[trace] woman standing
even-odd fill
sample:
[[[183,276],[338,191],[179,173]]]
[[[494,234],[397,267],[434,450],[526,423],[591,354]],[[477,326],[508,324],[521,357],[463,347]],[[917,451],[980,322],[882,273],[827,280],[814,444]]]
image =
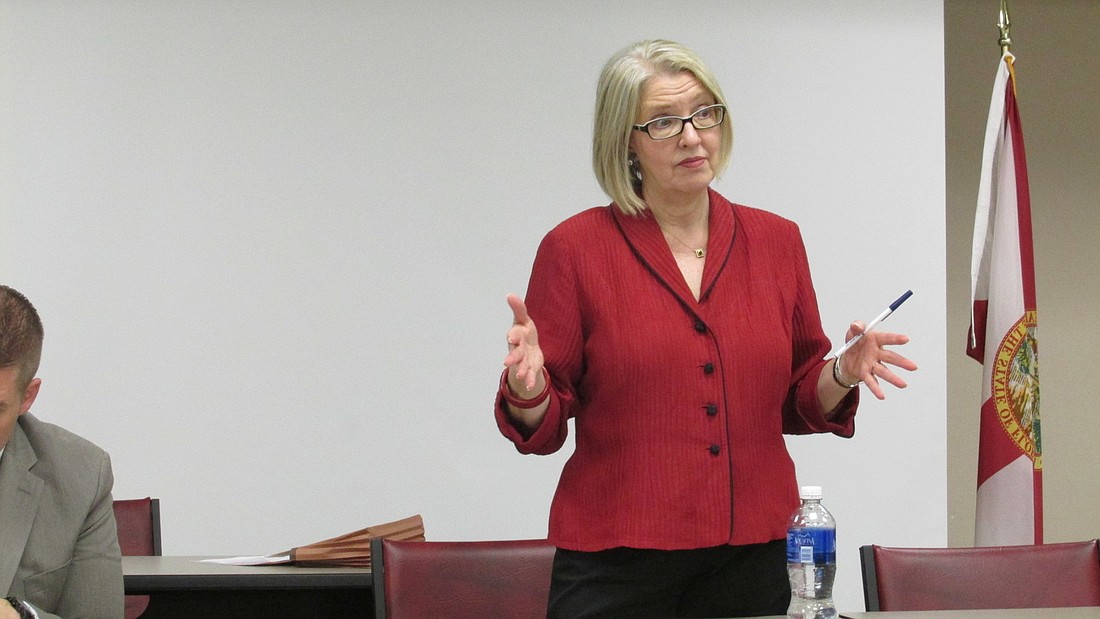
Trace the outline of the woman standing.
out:
[[[571,417],[575,420],[576,448],[563,470],[551,509],[549,538],[557,547],[550,598],[551,617],[692,617],[784,614],[790,597],[785,566],[785,522],[798,503],[797,478],[782,435],[827,432],[851,437],[860,381],[882,399],[881,380],[902,388],[906,383],[885,364],[915,371],[915,364],[884,346],[907,343],[905,335],[872,330],[839,359],[824,359],[832,347],[822,329],[803,242],[796,224],[773,214],[729,202],[709,186],[729,161],[733,138],[724,96],[713,75],[691,50],[670,41],[643,41],[618,52],[605,66],[598,82],[593,153],[596,177],[614,202],[571,216],[543,238],[534,263],[525,302],[511,294],[507,300],[514,314],[495,413],[500,430],[524,453],[548,454],[563,446]],[[854,322],[846,337],[862,333],[863,324]]]

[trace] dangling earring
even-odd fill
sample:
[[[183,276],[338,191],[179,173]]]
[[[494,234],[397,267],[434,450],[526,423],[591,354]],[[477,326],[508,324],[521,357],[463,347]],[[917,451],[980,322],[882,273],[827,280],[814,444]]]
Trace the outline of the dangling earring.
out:
[[[632,153],[629,153],[627,161],[629,170],[634,178],[639,181],[641,180],[641,172],[638,160],[636,154]]]

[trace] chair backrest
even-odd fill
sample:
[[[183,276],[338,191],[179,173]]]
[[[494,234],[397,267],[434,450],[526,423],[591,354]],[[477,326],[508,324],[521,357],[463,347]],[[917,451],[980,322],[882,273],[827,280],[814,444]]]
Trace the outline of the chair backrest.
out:
[[[555,547],[546,540],[470,541],[465,542],[401,541],[379,538],[372,540],[372,562],[376,619],[499,617],[545,619]]]
[[[146,497],[138,499],[115,500],[113,504],[121,553],[127,556],[161,556],[161,541],[159,499]]]
[[[121,554],[128,556],[161,556],[161,541],[159,499],[146,497],[138,499],[114,500],[113,505]],[[149,596],[126,595],[124,619],[138,619],[147,609],[150,601]]]
[[[895,548],[872,545],[860,547],[866,610],[871,611],[892,611],[1066,607],[1081,606],[1100,606],[1100,540],[1038,545],[948,548]]]

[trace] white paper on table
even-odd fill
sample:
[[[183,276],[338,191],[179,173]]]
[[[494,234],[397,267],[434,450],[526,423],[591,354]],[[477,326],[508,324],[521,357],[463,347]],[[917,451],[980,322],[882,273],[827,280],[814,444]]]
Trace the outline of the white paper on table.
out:
[[[289,554],[273,554],[275,555],[255,556],[244,556],[223,558],[203,559],[199,562],[213,563],[226,565],[247,566],[254,566],[284,564],[292,562]]]

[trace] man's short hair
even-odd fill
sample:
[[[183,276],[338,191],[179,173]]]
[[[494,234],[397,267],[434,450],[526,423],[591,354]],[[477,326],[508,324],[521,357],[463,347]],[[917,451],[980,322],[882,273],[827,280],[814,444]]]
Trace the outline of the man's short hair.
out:
[[[5,285],[0,285],[0,368],[17,367],[17,387],[24,390],[36,375],[40,363],[44,331],[42,323],[36,310],[29,300],[19,292]]]

